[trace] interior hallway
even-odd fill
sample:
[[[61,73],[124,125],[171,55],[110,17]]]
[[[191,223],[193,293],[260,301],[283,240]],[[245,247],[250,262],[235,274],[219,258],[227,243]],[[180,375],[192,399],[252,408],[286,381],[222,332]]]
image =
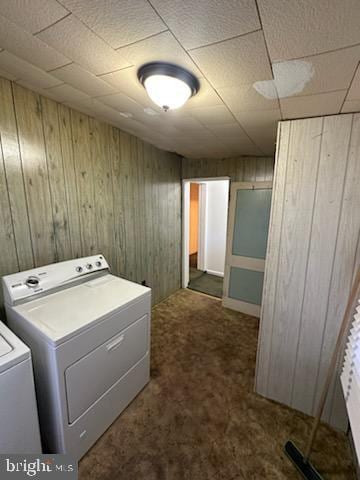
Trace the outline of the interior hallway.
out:
[[[216,276],[200,270],[190,267],[189,274],[190,281],[188,287],[193,290],[213,296],[220,298],[222,298],[223,292],[223,277]]]
[[[152,381],[83,458],[79,466],[79,479],[90,480],[137,480],[143,478],[147,480],[273,480],[295,480],[300,478],[282,450],[285,441],[291,437],[302,449],[309,432],[311,419],[305,415],[263,398],[253,392],[253,385],[258,329],[257,319],[223,308],[218,300],[186,290],[181,290],[153,308],[152,329]],[[319,432],[312,461],[327,480],[350,480],[355,478],[346,436],[322,425]]]

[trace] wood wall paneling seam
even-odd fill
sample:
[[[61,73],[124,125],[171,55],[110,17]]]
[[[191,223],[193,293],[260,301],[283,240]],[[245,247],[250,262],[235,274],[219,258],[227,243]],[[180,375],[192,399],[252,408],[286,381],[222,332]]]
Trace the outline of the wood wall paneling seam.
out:
[[[5,79],[0,79],[0,97],[2,104],[0,115],[0,193],[1,213],[7,217],[2,223],[12,227],[2,229],[6,239],[3,244],[7,265],[0,264],[0,276],[20,270],[103,251],[111,264],[113,273],[135,281],[145,281],[153,290],[153,303],[157,303],[180,287],[181,263],[181,158],[175,154],[162,151],[133,136],[30,91]]]

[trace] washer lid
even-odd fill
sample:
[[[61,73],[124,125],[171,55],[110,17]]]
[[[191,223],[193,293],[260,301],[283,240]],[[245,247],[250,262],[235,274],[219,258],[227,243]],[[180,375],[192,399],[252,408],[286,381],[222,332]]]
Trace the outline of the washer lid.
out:
[[[8,343],[4,337],[0,334],[0,358],[13,350],[12,346]]]
[[[137,301],[142,297],[150,294],[151,290],[146,287],[109,274],[106,274],[98,278],[85,282],[14,307],[13,310],[23,317],[32,327],[36,328],[51,345],[58,345],[100,321],[106,316],[125,306]]]
[[[0,321],[0,374],[6,370],[23,361],[30,358],[30,350],[5,324]]]

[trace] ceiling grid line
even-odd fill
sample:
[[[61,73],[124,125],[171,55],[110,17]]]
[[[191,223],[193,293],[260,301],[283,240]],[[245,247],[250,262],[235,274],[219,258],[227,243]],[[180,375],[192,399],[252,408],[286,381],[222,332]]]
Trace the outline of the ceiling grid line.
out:
[[[12,3],[0,2],[0,75],[61,103],[107,122],[140,137],[161,148],[196,158],[207,156],[215,158],[238,155],[268,155],[274,153],[276,124],[281,119],[305,118],[360,111],[360,11],[356,0],[347,0],[346,5],[341,5],[335,0],[270,0],[239,0],[232,2],[177,0],[107,0],[103,3],[96,0],[40,0],[17,0]],[[153,104],[138,80],[137,71],[142,65],[155,61],[173,63],[194,73],[200,82],[200,90],[180,109],[165,113]]]
[[[196,65],[199,70],[209,83],[212,87],[221,100],[228,110],[230,114],[231,114],[235,121],[235,123],[239,124],[240,127],[244,132],[249,139],[254,145],[257,148],[261,151],[261,150],[253,141],[248,135],[236,118],[233,113],[225,103],[221,97],[216,89],[206,77],[196,62],[192,57],[188,50],[183,49],[182,45],[165,21],[157,11],[155,7],[152,4],[150,0],[148,0],[149,3],[154,10],[160,17],[164,23],[166,25],[176,41],[177,41],[179,45],[184,51],[191,59]]]
[[[259,28],[252,31],[243,34],[237,35],[221,40],[206,44],[201,46],[195,47],[188,49],[184,49],[185,51],[190,52],[191,52],[195,50],[199,50],[226,42],[227,41],[234,40],[256,32],[262,31],[262,28]],[[172,34],[175,36],[173,31]]]
[[[360,60],[358,64],[357,64],[355,69],[346,94],[340,108],[339,113],[341,112],[343,108],[348,96],[353,83],[356,76],[357,71],[360,66]]]
[[[33,33],[33,36],[36,36],[49,28],[53,27],[54,26],[58,23],[62,21],[71,15],[73,14],[70,11],[68,14],[61,18],[57,20],[36,32]]]
[[[273,78],[275,78],[274,76],[272,60],[271,59],[267,42],[266,37],[265,30],[264,32],[262,20],[257,0],[254,0],[255,2],[256,7],[260,23],[263,33],[266,50],[268,58],[271,68],[273,74]],[[278,96],[277,101],[281,119],[283,119],[283,115],[280,101]]]
[[[209,83],[221,100],[226,107],[236,123],[237,123],[248,138],[253,145],[261,152],[265,154],[262,150],[252,139],[248,134],[241,124],[237,119],[231,110],[225,102],[221,96],[218,91],[211,82],[202,71],[198,64],[189,52],[191,52],[184,49],[186,53],[196,65],[199,70]],[[150,0],[148,1],[156,13],[157,13],[168,28],[171,33],[182,49],[182,45],[165,21],[157,11],[152,4]],[[252,32],[248,33],[240,36],[245,36]],[[231,40],[232,39],[227,39],[223,41]]]

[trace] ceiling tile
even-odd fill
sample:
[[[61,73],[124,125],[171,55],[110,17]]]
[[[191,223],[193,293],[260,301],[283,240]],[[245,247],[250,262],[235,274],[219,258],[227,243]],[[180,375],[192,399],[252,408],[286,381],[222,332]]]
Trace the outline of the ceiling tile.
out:
[[[229,111],[224,105],[219,105],[215,106],[195,108],[190,111],[191,115],[198,120],[204,125],[210,125],[224,123],[230,123],[230,124],[234,122],[234,118]]]
[[[346,100],[346,101],[351,100],[360,100],[360,64],[359,64],[354,77],[351,84]]]
[[[279,104],[277,99],[268,99],[259,94],[254,88],[252,84],[244,85],[237,87],[229,87],[217,89],[220,96],[232,112],[255,110],[272,110],[277,108]]]
[[[44,89],[33,83],[25,80],[17,80],[16,83],[28,89],[41,95],[59,102],[59,97],[56,93],[52,93],[51,89]]]
[[[19,0],[6,0],[0,2],[0,14],[24,29],[30,33],[34,34],[56,22],[69,14],[69,11],[67,10],[55,0],[33,0],[29,1]]]
[[[72,15],[71,15],[40,33],[36,36],[69,58],[94,74],[100,74],[124,68],[130,65],[122,56],[94,33],[81,22]]]
[[[189,139],[190,140],[197,143],[208,143],[206,144],[214,143],[218,145],[219,147],[219,144],[218,139],[215,138],[213,132],[212,132],[206,127],[204,125],[202,129],[197,129],[196,131],[190,132],[188,133]]]
[[[197,94],[189,99],[189,101],[183,106],[181,110],[184,111],[190,110],[197,107],[209,107],[223,104],[222,100],[216,92],[205,78],[200,78],[199,80],[200,84],[200,88]]]
[[[124,130],[132,134],[141,138],[147,137],[151,137],[152,135],[152,131],[146,126],[137,120],[129,119],[126,123],[122,130]]]
[[[167,31],[123,48],[117,50],[130,64],[134,65],[138,68],[145,63],[156,61],[161,61],[174,63],[189,70],[198,77],[202,76],[194,63],[185,51],[170,32]]]
[[[281,114],[279,108],[272,110],[268,110],[260,111],[262,110],[250,111],[244,111],[234,112],[235,116],[240,123],[243,128],[248,132],[248,129],[258,128],[261,129],[275,127],[276,131],[277,124],[281,119]]]
[[[140,83],[137,77],[137,67],[130,67],[125,69],[120,70],[100,76],[100,78],[116,89],[116,91],[123,93],[145,106],[150,107],[156,108],[155,104],[151,101],[146,92],[144,88]]]
[[[304,60],[310,63],[313,67],[314,74],[311,80],[307,83],[302,91],[297,95],[305,95],[319,93],[323,93],[336,90],[347,89],[351,82],[357,65],[360,59],[360,46],[356,46],[337,51],[308,57]]]
[[[4,17],[0,16],[0,43],[1,47],[9,51],[19,57],[27,61],[31,58],[31,63],[45,70],[50,70],[66,64],[70,62],[70,60],[60,53],[49,46],[38,38],[25,31]]]
[[[166,113],[167,115],[168,121],[171,125],[175,126],[178,130],[184,133],[196,133],[196,131],[201,130],[205,127],[196,119],[190,116],[184,115],[179,115],[175,116],[171,114],[174,113],[170,111]]]
[[[225,145],[227,156],[248,155],[262,155],[261,149],[256,145],[248,138],[245,138],[240,140],[227,140]]]
[[[345,101],[341,111],[341,113],[360,112],[360,99],[358,100],[350,100]]]
[[[246,128],[247,133],[251,139],[264,153],[269,154],[274,153],[275,149],[277,130],[277,124],[270,126],[255,126]]]
[[[81,100],[91,98],[83,92],[71,86],[72,85],[63,84],[58,86],[48,89],[49,92],[57,97],[57,100],[61,103],[69,103],[74,102],[78,103]]]
[[[42,88],[49,88],[61,84],[61,81],[37,67],[19,58],[7,51],[2,51],[0,54],[0,68],[13,74],[16,79],[20,79]]]
[[[266,41],[272,61],[298,58],[357,44],[360,42],[359,0],[330,0],[325,1],[303,0],[258,0],[258,4]]]
[[[339,91],[298,97],[293,97],[281,99],[280,102],[282,114],[284,119],[300,118],[334,114],[339,113],[341,106],[346,94],[346,90]]]
[[[86,98],[78,101],[74,101],[67,103],[74,108],[80,110],[88,115],[95,117],[122,128],[128,124],[130,119],[126,119],[120,115],[118,111],[93,98]]]
[[[50,72],[53,76],[93,97],[108,94],[115,93],[116,89],[101,79],[76,64],[73,63]]]
[[[225,124],[218,124],[208,125],[208,129],[225,142],[229,140],[242,140],[247,138],[246,134],[240,125],[233,120],[233,123]]]
[[[147,0],[108,0],[99,2],[99,0],[62,0],[62,3],[78,18],[89,27],[98,35],[114,48],[118,48],[138,41],[168,29],[151,6]]]
[[[2,69],[0,69],[0,77],[2,77],[12,81],[16,80],[16,76]]]
[[[136,115],[136,119],[149,128],[154,132],[160,133],[168,138],[169,142],[180,136],[184,134],[175,127],[167,122],[166,118],[161,115],[151,116],[153,115],[147,115],[144,111]]]
[[[248,33],[261,28],[257,12],[256,5],[254,0],[242,0],[223,2],[216,0],[199,1],[187,0],[151,0],[152,4],[178,39],[186,49],[189,49],[205,45]]]
[[[263,33],[259,31],[240,37],[190,51],[190,54],[204,75],[213,86],[217,88],[230,86],[237,87],[241,85],[254,83],[256,81],[273,79],[272,75],[271,66],[267,54]]]
[[[92,107],[90,108],[86,106],[79,104],[76,102],[64,102],[63,104],[68,107],[86,115],[90,117],[95,117],[101,120],[102,118],[94,112],[94,111]],[[108,119],[107,121],[110,123]]]
[[[96,98],[101,102],[120,112],[128,113],[133,114],[134,118],[141,117],[144,113],[144,107],[131,98],[126,95],[122,93],[119,93],[110,95]]]

